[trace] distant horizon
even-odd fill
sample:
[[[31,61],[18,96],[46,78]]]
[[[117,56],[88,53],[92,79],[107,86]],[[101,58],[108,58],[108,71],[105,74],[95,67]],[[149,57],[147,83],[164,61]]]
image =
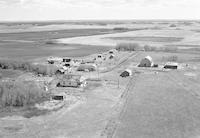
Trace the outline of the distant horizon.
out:
[[[168,22],[173,21],[200,21],[200,19],[81,19],[71,20],[73,19],[65,20],[54,20],[48,19],[50,20],[0,20],[0,23],[16,23],[20,22],[18,23],[22,22],[26,23],[37,22],[92,22],[97,21],[102,22],[106,21],[104,22],[109,21],[107,22],[117,21],[126,21],[124,22],[128,21],[126,22],[131,21],[155,21],[153,22],[159,21],[157,22],[162,21]]]
[[[61,21],[93,20],[153,20],[196,20],[200,19],[200,4],[200,0],[0,0],[0,22],[17,22],[52,21],[56,21],[63,20]]]

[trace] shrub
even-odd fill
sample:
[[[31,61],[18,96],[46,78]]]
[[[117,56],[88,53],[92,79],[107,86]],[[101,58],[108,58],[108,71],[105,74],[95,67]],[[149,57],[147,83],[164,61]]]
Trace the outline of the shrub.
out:
[[[0,60],[0,68],[5,69],[10,69],[17,70],[28,71],[33,72],[37,74],[47,75],[51,76],[55,74],[58,68],[56,66],[52,65],[41,65],[37,64],[39,65],[32,64],[28,62],[24,61],[23,61],[7,60]]]
[[[142,49],[142,47],[137,43],[121,43],[117,44],[117,45],[115,49],[119,51],[138,51]]]
[[[116,27],[112,29],[118,31],[128,30],[130,29],[123,27]]]
[[[8,81],[4,82],[0,82],[0,103],[2,107],[13,106],[20,107],[30,105],[40,101],[47,96],[44,92],[43,90],[39,89],[39,87],[34,83],[28,83],[12,81]]]
[[[176,25],[174,24],[172,24],[168,27],[176,27]]]
[[[144,48],[145,51],[152,51],[151,48],[151,46],[147,45],[145,45]]]
[[[175,52],[179,49],[176,47],[167,46],[163,47],[155,47],[147,45],[145,45],[144,48],[145,51],[157,51],[170,52]]]
[[[178,60],[178,56],[174,55],[173,56],[169,56],[167,59],[167,61],[173,62],[177,62]]]
[[[176,47],[171,47],[169,46],[167,47],[168,46],[164,47],[163,51],[166,52],[175,52],[179,49]]]
[[[159,48],[158,47],[148,46],[150,45],[145,45],[144,48],[145,51],[159,51]]]
[[[55,40],[48,40],[47,39],[46,44],[56,44],[58,42]]]
[[[0,60],[0,68],[5,69],[14,69],[25,70],[29,70],[31,65],[29,62],[22,61],[8,60]]]

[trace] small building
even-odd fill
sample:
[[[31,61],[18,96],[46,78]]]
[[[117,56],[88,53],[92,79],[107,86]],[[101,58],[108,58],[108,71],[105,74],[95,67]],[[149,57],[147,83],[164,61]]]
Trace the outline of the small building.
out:
[[[152,57],[148,56],[144,57],[146,58],[143,58],[138,66],[139,67],[152,67],[154,65]]]
[[[109,54],[113,54],[115,53],[111,50],[110,49]]]
[[[51,64],[58,63],[62,62],[62,58],[56,57],[49,57],[47,60],[48,63]]]
[[[71,65],[70,63],[64,63],[63,66],[68,67],[72,66]]]
[[[55,74],[58,75],[66,73],[65,72],[65,70],[63,69],[58,69]]]
[[[178,69],[178,63],[172,62],[167,62],[164,66],[165,69]]]
[[[129,69],[127,69],[121,73],[120,76],[123,77],[128,77],[132,75],[132,71]]]
[[[112,54],[109,56],[109,59],[113,59],[115,56],[116,55]]]
[[[59,100],[63,101],[64,100],[64,96],[62,95],[52,95],[52,100]]]
[[[63,58],[63,60],[61,64],[64,66],[69,67],[74,65],[74,61],[72,59],[68,58]]]
[[[83,59],[81,63],[82,64],[95,63],[95,60],[93,59]]]
[[[97,67],[95,64],[81,64],[77,69],[77,71],[96,71]]]
[[[57,87],[76,87],[76,88],[81,86],[85,86],[86,84],[86,80],[83,76],[79,75],[70,74],[67,74],[63,75],[63,76],[59,81],[57,85]]]
[[[103,55],[99,54],[98,53],[97,58],[102,58],[102,56]]]
[[[114,54],[118,51],[115,49],[111,49],[111,51],[110,49],[108,53],[110,54]]]
[[[72,68],[66,66],[62,66],[61,68],[57,70],[55,74],[57,75],[62,74],[63,74],[67,73],[72,72]]]
[[[67,58],[63,58],[63,62],[71,62],[72,60],[73,59]]]

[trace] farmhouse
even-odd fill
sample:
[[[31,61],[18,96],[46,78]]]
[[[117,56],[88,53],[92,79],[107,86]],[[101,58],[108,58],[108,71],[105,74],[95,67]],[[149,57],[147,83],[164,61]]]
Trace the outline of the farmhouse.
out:
[[[49,57],[47,60],[49,64],[59,63],[62,62],[62,58],[56,57]]]
[[[132,75],[132,71],[129,69],[127,69],[121,73],[120,76],[123,77],[127,77]]]
[[[144,58],[143,58],[138,66],[141,67],[152,67],[154,65],[152,57],[148,56]]]
[[[178,63],[172,62],[167,62],[164,66],[165,69],[177,69],[178,67]]]
[[[97,66],[94,64],[81,64],[77,69],[77,71],[96,71]]]
[[[76,87],[85,86],[86,84],[86,80],[83,76],[79,75],[70,74],[67,74],[63,75],[63,76],[60,80],[57,85],[59,87]]]

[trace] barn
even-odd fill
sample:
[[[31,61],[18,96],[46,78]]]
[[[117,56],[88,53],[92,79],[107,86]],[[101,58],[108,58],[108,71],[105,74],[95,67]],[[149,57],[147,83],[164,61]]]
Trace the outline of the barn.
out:
[[[129,69],[127,69],[121,73],[120,76],[123,77],[127,77],[132,75],[132,71]]]
[[[59,81],[57,85],[57,87],[76,87],[85,86],[86,84],[86,80],[83,76],[79,75],[70,74],[67,74],[63,75],[63,76]]]
[[[77,69],[77,71],[96,71],[97,67],[95,64],[81,64]]]
[[[143,58],[138,66],[139,67],[152,67],[154,65],[152,57],[148,56],[144,57],[146,58]]]

